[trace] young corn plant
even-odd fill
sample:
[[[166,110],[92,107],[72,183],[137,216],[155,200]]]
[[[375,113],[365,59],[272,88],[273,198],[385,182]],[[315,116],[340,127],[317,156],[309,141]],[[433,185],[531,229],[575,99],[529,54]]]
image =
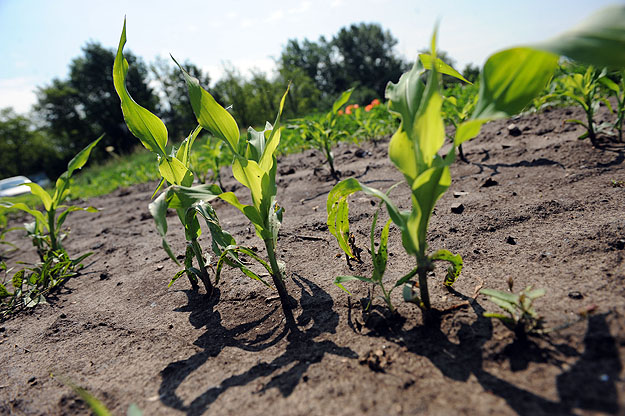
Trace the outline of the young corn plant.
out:
[[[569,72],[561,81],[561,90],[557,92],[560,97],[571,100],[582,107],[586,116],[586,120],[572,119],[565,120],[568,123],[574,123],[583,126],[585,131],[578,139],[589,138],[593,146],[598,146],[597,134],[607,130],[610,126],[606,123],[598,125],[595,119],[595,115],[601,103],[605,104],[612,113],[611,103],[603,94],[600,87],[605,83],[607,73],[607,69],[598,71],[592,66],[588,66],[584,74]]]
[[[477,103],[478,93],[477,85],[473,84],[463,85],[457,83],[451,88],[447,89],[444,93],[444,100],[442,108],[443,116],[445,123],[453,125],[455,129],[463,122],[469,119]],[[458,148],[459,156],[463,162],[468,162],[465,156],[461,144]],[[453,141],[453,137],[449,138]]]
[[[229,203],[241,211],[254,226],[257,236],[264,242],[269,262],[265,261],[248,248],[239,245],[231,244],[224,249],[218,260],[215,277],[218,279],[224,263],[232,265],[235,255],[244,254],[257,261],[270,274],[274,286],[278,292],[287,321],[290,325],[294,324],[290,301],[284,281],[285,264],[279,261],[276,253],[278,233],[282,222],[283,210],[276,201],[277,188],[276,184],[277,160],[276,153],[280,140],[280,119],[288,90],[282,96],[274,124],[266,123],[264,131],[257,131],[250,127],[246,137],[240,136],[238,125],[229,112],[216,102],[209,92],[201,87],[197,79],[190,76],[184,69],[180,67],[186,81],[193,110],[199,124],[216,137],[222,140],[233,155],[232,172],[235,179],[249,190],[252,204],[248,205],[242,204],[233,192],[216,192],[216,187],[200,196],[205,202],[210,200],[209,192],[213,192],[212,198],[219,198]],[[236,264],[246,275],[257,280],[263,281],[259,276],[241,264]]]
[[[537,289],[533,290],[531,285],[517,293],[512,292],[513,288],[512,278],[508,282],[509,288],[509,292],[490,289],[482,289],[480,293],[487,296],[489,300],[501,308],[506,313],[494,312],[487,312],[483,313],[483,317],[498,319],[507,327],[514,332],[518,339],[524,339],[529,334],[537,334],[541,332],[543,328],[543,319],[535,310],[533,304],[534,300],[545,295],[545,289]]]
[[[402,75],[397,84],[389,83],[386,92],[390,110],[398,114],[401,119],[401,124],[389,143],[389,156],[392,162],[404,176],[411,193],[412,209],[401,212],[387,194],[366,186],[351,178],[338,183],[330,192],[327,203],[328,223],[329,230],[337,239],[339,245],[350,257],[354,257],[349,242],[348,196],[359,191],[382,200],[391,219],[401,232],[402,243],[407,253],[416,259],[418,281],[409,280],[404,286],[404,300],[415,303],[425,310],[430,309],[427,277],[435,261],[445,261],[451,263],[444,283],[450,287],[458,277],[462,265],[460,256],[441,249],[429,255],[427,243],[427,227],[436,202],[451,184],[449,165],[453,162],[457,146],[476,136],[485,122],[519,113],[544,89],[554,74],[560,54],[593,65],[625,68],[625,6],[614,6],[600,11],[575,28],[555,38],[530,47],[512,48],[490,55],[480,73],[478,101],[470,118],[457,126],[452,147],[445,157],[438,154],[445,140],[444,125],[441,112],[442,99],[439,92],[439,73],[458,76],[436,56],[434,35],[430,55],[420,55],[412,70]],[[428,69],[427,82],[421,79]]]
[[[185,273],[194,289],[198,289],[198,280],[202,282],[208,295],[212,293],[214,286],[207,269],[209,258],[203,251],[199,243],[201,231],[198,215],[204,218],[211,232],[213,239],[212,250],[219,257],[222,253],[222,249],[236,243],[231,235],[221,229],[217,216],[209,205],[203,203],[215,198],[213,194],[222,192],[216,185],[202,185],[192,188],[194,175],[190,167],[192,146],[203,127],[197,126],[181,144],[178,149],[172,149],[171,154],[166,151],[168,136],[166,126],[159,118],[135,102],[126,89],[126,77],[128,70],[128,63],[123,54],[123,49],[126,42],[126,26],[125,21],[123,28],[113,68],[113,77],[115,88],[120,99],[125,122],[133,135],[138,138],[145,147],[156,155],[161,181],[154,194],[166,183],[170,185],[148,208],[156,222],[157,229],[162,237],[162,246],[169,256],[177,265],[181,266],[166,240],[167,229],[166,214],[168,208],[175,209],[184,230],[187,243],[184,259],[184,268],[173,276],[170,285]],[[202,199],[205,194],[209,195],[206,201]],[[233,264],[239,264],[233,259]]]
[[[625,117],[625,71],[621,71],[617,74],[620,79],[618,84],[607,77],[602,78],[600,82],[607,87],[614,96],[617,102],[617,108],[616,113],[617,117],[613,127],[617,132],[619,142],[623,142],[623,124]]]
[[[443,283],[447,286],[453,285],[462,270],[463,262],[461,256],[445,250],[439,250],[432,253],[428,250],[427,229],[435,204],[451,184],[450,164],[454,161],[457,147],[478,134],[482,124],[491,119],[505,116],[520,110],[546,85],[557,62],[557,55],[524,48],[516,48],[493,55],[483,69],[479,100],[471,118],[460,123],[457,127],[453,145],[446,155],[438,154],[445,141],[445,132],[442,110],[443,99],[439,91],[441,73],[458,77],[458,73],[436,57],[435,35],[432,40],[431,55],[421,54],[412,69],[403,75],[397,84],[389,83],[386,90],[386,97],[389,101],[389,109],[401,118],[401,124],[389,143],[389,156],[391,161],[404,176],[405,182],[411,191],[412,209],[401,212],[387,194],[364,185],[352,178],[339,182],[330,192],[327,203],[328,223],[329,230],[337,239],[339,245],[348,256],[354,257],[349,241],[348,195],[359,191],[382,200],[392,221],[400,230],[402,243],[406,252],[416,259],[416,271],[408,273],[402,280],[404,300],[417,304],[422,309],[428,311],[431,307],[428,285],[428,274],[434,270],[434,263],[441,261],[450,263]],[[508,69],[516,66],[526,70],[514,73]]]
[[[384,225],[380,236],[379,248],[376,251],[375,233],[379,214],[382,207],[382,202],[379,206],[374,215],[370,233],[370,249],[373,266],[373,272],[371,277],[366,277],[353,275],[339,276],[335,279],[334,284],[349,294],[352,295],[343,285],[343,283],[356,280],[371,284],[374,288],[379,287],[382,293],[381,299],[385,302],[391,313],[395,313],[395,309],[392,303],[391,294],[394,289],[401,286],[411,279],[418,272],[416,267],[406,275],[396,281],[392,287],[387,289],[384,284],[383,279],[386,270],[388,258],[388,244],[389,232],[392,221],[390,218]],[[366,309],[371,305],[371,299]]]
[[[43,261],[32,266],[14,272],[9,282],[5,281],[13,269],[8,269],[6,263],[0,260],[0,269],[6,277],[0,285],[0,321],[5,319],[10,315],[24,308],[32,308],[38,305],[47,303],[46,296],[70,277],[78,276],[78,272],[82,267],[81,261],[92,254],[87,253],[74,260],[70,259],[64,250],[46,252]],[[10,288],[14,292],[9,292]]]
[[[349,89],[341,94],[333,104],[332,109],[322,117],[319,121],[308,118],[295,120],[291,120],[298,124],[302,136],[304,140],[311,141],[313,145],[325,155],[326,159],[331,175],[335,180],[339,180],[340,174],[335,168],[334,159],[334,155],[332,151],[332,146],[336,144],[339,139],[348,133],[337,128],[337,119],[339,111],[343,105],[347,103],[354,89]]]
[[[61,243],[67,234],[63,232],[62,227],[69,213],[81,210],[92,212],[98,211],[93,207],[84,208],[76,206],[62,205],[70,193],[71,177],[74,172],[80,169],[86,164],[92,150],[101,139],[102,136],[92,142],[71,159],[67,166],[67,170],[57,179],[53,194],[49,193],[36,183],[30,183],[24,184],[30,187],[32,194],[36,196],[43,205],[44,212],[31,208],[24,203],[0,203],[0,206],[21,210],[33,216],[35,221],[24,226],[36,249],[43,262],[48,253],[66,253]]]
[[[277,238],[282,219],[283,210],[276,202],[277,188],[275,178],[277,169],[276,150],[280,140],[280,119],[288,89],[282,97],[274,124],[267,123],[263,132],[249,127],[247,137],[241,137],[238,125],[230,113],[215,101],[211,95],[199,85],[199,81],[191,76],[179,65],[186,81],[193,110],[199,125],[174,155],[166,155],[167,130],[160,119],[134,102],[126,90],[125,81],[128,65],[123,56],[123,48],[126,41],[126,28],[124,24],[114,68],[114,80],[116,89],[120,97],[125,120],[131,132],[150,150],[159,155],[159,169],[165,182],[171,184],[149,207],[163,240],[163,246],[171,258],[176,260],[165,239],[167,231],[166,213],[168,208],[175,209],[185,229],[185,235],[190,244],[187,249],[185,269],[174,276],[174,280],[185,272],[197,275],[204,283],[209,294],[213,287],[206,269],[206,261],[197,240],[201,232],[197,214],[204,218],[211,234],[213,251],[218,257],[215,273],[215,284],[217,284],[224,264],[239,268],[247,276],[267,284],[260,276],[238,260],[240,254],[251,257],[267,270],[279,294],[288,324],[294,324],[290,302],[284,281],[284,264],[278,260],[276,253]],[[232,172],[235,179],[250,190],[252,205],[242,204],[233,192],[223,192],[218,185],[204,185],[192,186],[193,174],[189,168],[189,153],[194,139],[202,127],[221,140],[233,155]],[[216,214],[209,203],[218,197],[239,209],[253,224],[257,234],[265,244],[269,262],[265,261],[249,248],[237,245],[232,236],[221,228]],[[189,265],[189,259],[194,255],[198,263],[198,269]]]

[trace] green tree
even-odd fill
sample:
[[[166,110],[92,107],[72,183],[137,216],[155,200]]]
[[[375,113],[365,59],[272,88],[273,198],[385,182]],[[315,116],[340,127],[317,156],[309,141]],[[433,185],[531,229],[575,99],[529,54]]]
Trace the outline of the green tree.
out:
[[[0,109],[0,178],[21,175],[29,175],[43,171],[49,176],[54,176],[59,166],[55,166],[56,156],[55,150],[43,133],[34,126],[30,119],[25,116],[16,114],[11,107]]]
[[[334,94],[338,93],[355,86],[361,89],[366,89],[372,91],[374,95],[369,97],[363,97],[364,100],[383,97],[388,80],[397,81],[406,68],[406,64],[394,54],[393,49],[397,41],[388,30],[384,31],[380,25],[361,23],[352,25],[348,28],[342,28],[334,38],[331,43],[334,50],[331,56],[337,56],[330,69],[334,74]]]
[[[330,105],[334,96],[352,87],[357,87],[352,98],[365,102],[375,98],[383,97],[386,85],[389,80],[397,80],[408,66],[394,54],[393,49],[398,42],[389,31],[384,31],[380,25],[363,23],[342,29],[329,41],[321,36],[317,42],[289,40],[278,61],[279,71],[283,78],[295,78],[311,80],[320,94],[321,102],[320,106],[324,108]]]
[[[92,139],[104,133],[103,146],[113,146],[117,152],[124,153],[130,151],[137,143],[125,127],[120,106],[113,88],[112,69],[115,56],[113,51],[105,48],[93,41],[82,47],[83,55],[71,60],[68,80],[54,79],[50,85],[38,89],[35,109],[44,121],[52,139],[67,160],[87,145]],[[128,59],[131,65],[128,75],[131,95],[153,112],[158,105],[158,98],[148,84],[148,67],[130,53]],[[102,158],[103,152],[96,152],[95,156]]]

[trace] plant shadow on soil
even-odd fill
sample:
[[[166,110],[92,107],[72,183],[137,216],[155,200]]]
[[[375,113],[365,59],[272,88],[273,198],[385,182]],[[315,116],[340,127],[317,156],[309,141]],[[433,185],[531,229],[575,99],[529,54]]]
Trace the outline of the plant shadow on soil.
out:
[[[202,415],[218,398],[230,388],[249,384],[259,378],[273,375],[270,381],[265,384],[262,391],[276,387],[285,398],[291,394],[308,368],[313,364],[320,362],[327,353],[348,358],[357,358],[357,354],[349,348],[337,346],[334,342],[327,340],[315,342],[315,338],[324,333],[335,333],[339,322],[339,315],[333,309],[333,301],[329,294],[309,280],[298,275],[292,279],[300,290],[300,299],[301,313],[296,320],[298,328],[289,328],[285,325],[280,329],[276,327],[250,341],[240,340],[241,336],[251,331],[266,320],[275,312],[277,307],[257,320],[228,329],[222,326],[220,313],[214,310],[214,306],[219,302],[220,294],[218,290],[212,295],[207,309],[205,298],[196,292],[185,291],[188,297],[188,305],[176,310],[182,312],[192,311],[189,320],[195,328],[206,327],[207,331],[193,343],[204,350],[187,359],[171,363],[161,372],[162,378],[159,395],[163,404],[191,415]],[[231,376],[223,380],[221,384],[207,390],[187,405],[176,394],[177,389],[187,377],[205,363],[211,357],[216,357],[226,347],[235,347],[246,351],[259,352],[276,344],[285,337],[287,338],[286,351],[268,363],[261,362],[242,373]],[[290,366],[288,370],[280,372],[280,370]]]
[[[511,383],[490,373],[483,368],[483,346],[493,336],[493,325],[491,320],[482,316],[485,310],[476,300],[461,294],[450,288],[451,294],[467,302],[465,306],[470,306],[477,317],[471,325],[463,323],[457,334],[458,342],[452,342],[442,329],[442,319],[449,311],[430,310],[425,324],[419,324],[408,330],[402,329],[405,319],[397,315],[389,316],[388,312],[376,307],[370,312],[363,314],[365,325],[371,329],[367,336],[382,337],[416,355],[425,357],[440,370],[444,376],[456,381],[467,382],[472,374],[484,390],[504,399],[517,414],[527,416],[538,414],[572,415],[575,408],[616,415],[619,410],[616,382],[622,369],[615,337],[611,335],[606,319],[607,313],[589,316],[584,342],[585,349],[581,355],[567,344],[553,344],[547,336],[537,339],[538,343],[529,338],[522,340],[516,339],[505,347],[502,355],[509,360],[512,371],[526,370],[530,362],[542,363],[549,362],[562,368],[564,364],[557,356],[579,356],[577,362],[555,378],[559,401],[553,401],[518,387]],[[360,328],[349,314],[349,326],[356,332],[360,332]],[[372,325],[367,322],[372,315],[376,316]]]

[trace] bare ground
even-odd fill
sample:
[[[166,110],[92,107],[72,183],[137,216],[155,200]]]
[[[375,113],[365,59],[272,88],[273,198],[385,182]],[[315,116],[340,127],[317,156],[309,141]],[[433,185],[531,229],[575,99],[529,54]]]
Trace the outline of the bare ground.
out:
[[[276,293],[231,269],[225,273],[216,295],[209,300],[181,278],[171,289],[166,285],[178,268],[165,255],[147,207],[155,183],[140,185],[84,202],[102,209],[98,214],[76,213],[68,220],[72,232],[65,246],[71,254],[94,252],[81,276],[70,280],[46,305],[0,324],[0,413],[21,415],[89,414],[86,404],[50,374],[64,375],[100,398],[116,414],[124,414],[130,403],[136,403],[148,415],[259,415],[322,415],[625,414],[625,186],[625,148],[611,144],[595,149],[576,138],[581,131],[561,121],[577,114],[577,110],[558,109],[513,120],[523,133],[513,138],[506,128],[511,121],[489,122],[478,137],[464,146],[470,163],[457,162],[452,168],[453,185],[438,203],[429,232],[431,249],[446,248],[463,256],[466,268],[451,292],[442,287],[442,269],[429,281],[436,312],[432,323],[425,325],[418,307],[402,303],[400,289],[392,294],[400,316],[390,317],[377,297],[371,314],[362,311],[370,290],[365,284],[350,283],[351,297],[331,283],[338,274],[370,273],[368,234],[374,208],[366,196],[357,194],[351,200],[352,229],[363,252],[363,264],[353,263],[351,271],[325,224],[326,195],[334,184],[326,178],[319,153],[311,150],[279,159],[278,200],[286,210],[278,250],[288,269],[287,288],[297,303],[298,332],[288,333]],[[501,323],[484,318],[481,313],[498,309],[477,291],[482,287],[504,290],[510,277],[518,290],[530,284],[548,293],[535,304],[553,332],[521,342]],[[337,165],[345,177],[353,175],[370,186],[386,189],[401,178],[388,161],[385,142],[337,147]],[[244,216],[220,201],[214,205],[224,225],[240,243],[263,248]],[[391,230],[388,284],[413,267],[413,260],[404,255],[397,230]],[[172,215],[170,229],[173,248],[183,251],[183,233]],[[27,242],[19,242],[23,248],[9,260],[35,260]],[[407,207],[408,190],[400,187],[391,195]],[[579,320],[579,310],[594,310],[589,319]],[[451,205],[462,203],[462,213],[451,213]],[[230,190],[236,185],[232,179],[224,181]],[[240,185],[234,193],[246,195]],[[13,242],[23,237],[13,232]]]

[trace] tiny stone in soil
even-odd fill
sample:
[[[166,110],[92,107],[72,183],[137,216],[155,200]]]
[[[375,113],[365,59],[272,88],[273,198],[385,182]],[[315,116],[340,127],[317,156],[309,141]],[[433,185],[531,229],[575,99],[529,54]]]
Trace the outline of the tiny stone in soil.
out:
[[[481,186],[483,188],[490,187],[498,185],[498,183],[497,181],[492,179],[493,178],[487,178],[483,183]]]
[[[464,210],[465,208],[463,204],[459,203],[456,203],[451,205],[451,212],[457,214],[461,214]]]
[[[516,245],[517,243],[515,239],[511,236],[508,236],[506,240],[506,243],[512,245]]]

